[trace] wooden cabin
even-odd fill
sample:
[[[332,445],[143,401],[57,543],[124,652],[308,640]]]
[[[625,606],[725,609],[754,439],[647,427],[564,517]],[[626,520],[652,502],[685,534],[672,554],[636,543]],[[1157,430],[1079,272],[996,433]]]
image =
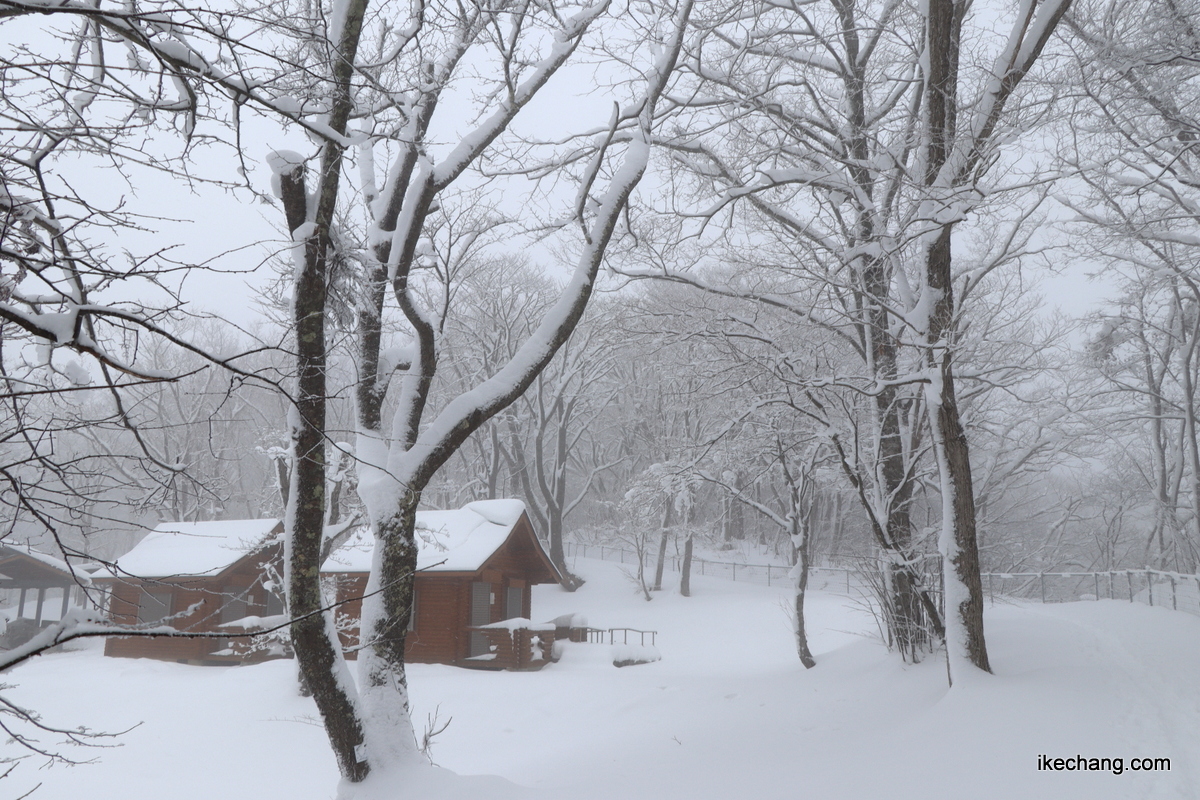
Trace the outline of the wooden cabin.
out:
[[[172,616],[167,624],[182,631],[219,632],[221,624],[253,616],[270,616],[283,613],[283,604],[270,589],[272,576],[280,573],[283,524],[277,519],[162,524],[116,562],[113,574],[93,580],[110,584],[109,614],[115,623],[148,626]],[[149,637],[108,637],[104,654],[119,657],[145,657],[197,664],[234,664],[284,655],[266,648],[248,652],[239,642],[217,638]]]
[[[0,544],[0,614],[5,619],[0,629],[0,648],[8,649],[24,643],[43,628],[63,618],[70,608],[86,603],[85,588],[91,584],[88,575],[77,564],[73,567],[62,560],[32,549]]]
[[[495,622],[531,618],[531,588],[533,584],[561,582],[561,577],[541,545],[521,501],[514,500],[477,501],[457,510],[421,510],[417,514],[418,572],[415,584],[415,607],[406,647],[408,661],[499,668],[530,668],[530,652],[540,645],[548,658],[553,635],[528,624],[484,629]],[[117,576],[104,579],[113,585],[109,612],[116,623],[150,624],[199,604],[196,610],[170,623],[181,630],[217,631],[220,624],[252,616],[271,616],[284,612],[275,595],[267,590],[271,573],[280,574],[282,524],[277,520],[163,524],[116,562]],[[323,578],[339,603],[339,627],[348,658],[354,658],[358,641],[358,623],[373,552],[373,538],[366,527],[356,530],[322,567]],[[198,664],[242,663],[280,655],[235,640],[133,637],[109,637],[105,652],[109,656],[148,657]],[[516,644],[507,649],[500,640],[507,636]]]
[[[414,612],[406,642],[406,660],[415,663],[438,663],[489,668],[529,668],[527,646],[506,659],[504,646],[497,646],[497,637],[510,635],[508,628],[553,630],[553,626],[530,626],[532,585],[561,582],[562,578],[540,543],[521,500],[475,501],[458,510],[417,512],[418,571],[415,583]],[[368,531],[362,529],[326,561],[321,573],[335,579],[338,598],[346,618],[356,621],[361,614],[361,597],[365,591],[374,546]],[[357,626],[342,626],[344,643],[351,657],[358,638]],[[553,634],[540,636],[547,657]],[[529,633],[511,633],[513,642],[528,640]],[[507,620],[525,620],[512,625],[482,628]]]

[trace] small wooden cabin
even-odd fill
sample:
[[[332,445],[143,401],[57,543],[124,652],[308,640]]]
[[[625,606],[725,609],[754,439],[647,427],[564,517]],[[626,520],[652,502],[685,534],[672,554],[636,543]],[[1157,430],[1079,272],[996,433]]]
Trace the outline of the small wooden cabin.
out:
[[[477,628],[506,620],[532,618],[531,587],[536,584],[561,583],[562,578],[540,543],[521,500],[475,501],[458,510],[417,512],[418,570],[415,585],[414,612],[406,643],[406,660],[415,663],[435,663],[485,667],[496,657],[490,635]],[[337,595],[346,616],[357,621],[361,614],[361,597],[365,591],[373,550],[369,532],[363,529],[327,560],[321,572],[337,580]],[[351,648],[358,640],[357,626],[343,632],[343,644]]]
[[[192,610],[171,620],[169,625],[183,631],[218,632],[219,625],[253,615],[268,616],[284,613],[277,594],[268,590],[271,572],[278,574],[282,550],[282,522],[277,519],[168,523],[158,526],[130,551],[115,561],[115,573],[93,580],[110,584],[109,615],[116,623],[147,626],[171,616]],[[248,654],[228,640],[218,638],[108,637],[104,654],[119,657],[144,657],[198,664],[230,664],[269,658],[273,654],[267,649]]]
[[[478,626],[531,616],[531,586],[537,583],[561,583],[561,577],[539,542],[521,500],[477,501],[457,510],[421,510],[417,514],[418,572],[415,584],[415,609],[405,649],[409,662],[494,667],[496,631],[478,631]],[[271,616],[283,613],[282,605],[267,588],[270,573],[280,574],[282,524],[277,519],[163,524],[116,562],[117,576],[102,579],[112,584],[110,615],[117,623],[150,624],[199,604],[196,610],[171,622],[175,628],[194,631],[219,631],[218,625],[251,616]],[[373,554],[373,538],[366,527],[359,529],[324,563],[321,573],[339,602],[339,626],[347,656],[353,658],[358,640],[358,621]],[[248,653],[241,642],[207,638],[109,637],[105,652],[109,656],[145,657],[199,664],[227,664],[261,660],[273,654],[259,650]]]

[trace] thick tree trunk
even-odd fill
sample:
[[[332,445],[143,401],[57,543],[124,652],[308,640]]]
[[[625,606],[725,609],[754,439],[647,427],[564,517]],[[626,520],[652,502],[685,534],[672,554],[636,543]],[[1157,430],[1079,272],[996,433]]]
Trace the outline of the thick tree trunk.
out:
[[[319,232],[307,240],[305,260],[295,286],[294,313],[298,375],[291,434],[294,464],[292,469],[287,520],[286,574],[288,610],[292,618],[291,637],[301,675],[301,683],[312,695],[321,713],[341,774],[354,782],[364,779],[369,767],[360,757],[363,733],[354,696],[347,691],[348,679],[331,611],[321,611],[325,604],[320,585],[320,570],[326,511],[325,425],[326,415],[326,361],[324,292],[327,265],[323,253],[325,242]],[[290,231],[298,229],[308,218],[303,165],[297,165],[293,170],[280,175],[281,191]]]
[[[953,288],[951,284],[951,227],[944,227],[929,252],[927,264],[928,287],[938,296],[930,321],[928,338],[929,368],[934,379],[929,386],[928,398],[935,452],[942,478],[942,532],[938,545],[942,555],[945,592],[945,624],[948,665],[953,682],[959,658],[965,658],[978,669],[991,672],[984,635],[983,609],[984,605],[976,532],[976,515],[968,444],[958,411],[952,364],[953,344]]]
[[[364,727],[373,769],[420,763],[420,756],[410,714],[405,666],[405,649],[412,608],[418,549],[415,540],[415,521],[421,493],[410,490],[401,499],[392,513],[376,521],[374,559],[363,602],[361,628],[364,646],[358,657],[359,680]]]
[[[944,223],[929,246],[924,266],[925,287],[933,302],[926,333],[927,363],[931,381],[926,390],[935,451],[942,479],[943,521],[939,546],[943,559],[946,641],[950,681],[954,679],[961,657],[979,669],[991,672],[984,638],[983,598],[976,533],[976,517],[968,445],[959,414],[952,367],[956,326],[952,271],[952,223]],[[927,111],[926,185],[936,186],[956,134],[957,112],[956,101],[963,4],[950,0],[929,0],[926,42],[928,65],[925,92]]]
[[[690,582],[693,554],[693,536],[690,532],[685,539],[684,551],[681,569],[681,573],[680,594],[685,597],[690,597]]]

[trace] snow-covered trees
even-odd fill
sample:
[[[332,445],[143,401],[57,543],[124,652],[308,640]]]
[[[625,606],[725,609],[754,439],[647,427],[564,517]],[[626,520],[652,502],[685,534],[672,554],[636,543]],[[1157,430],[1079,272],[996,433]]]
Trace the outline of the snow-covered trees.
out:
[[[1200,376],[1200,340],[1197,229],[1197,137],[1200,126],[1196,38],[1200,9],[1190,2],[1150,2],[1116,5],[1100,2],[1079,5],[1069,19],[1077,59],[1074,77],[1082,89],[1072,115],[1088,122],[1072,131],[1072,147],[1062,155],[1087,189],[1070,200],[1088,243],[1087,255],[1104,264],[1120,295],[1093,330],[1088,363],[1103,379],[1118,418],[1132,422],[1139,439],[1121,444],[1139,455],[1128,463],[1145,491],[1152,518],[1144,543],[1145,558],[1164,567],[1192,571],[1200,561],[1200,441],[1197,431],[1197,381]]]
[[[312,125],[329,128],[321,144],[311,202],[303,155],[279,150],[270,158],[296,248],[295,326],[299,380],[293,424],[294,468],[289,511],[288,585],[295,651],[323,715],[343,774],[352,781],[413,762],[418,756],[408,713],[404,668],[405,629],[411,608],[416,552],[413,529],[422,491],[468,436],[525,392],[562,346],[582,315],[607,247],[631,192],[646,169],[658,101],[670,79],[690,7],[652,10],[642,23],[653,53],[630,108],[615,108],[607,130],[599,130],[598,146],[568,155],[569,164],[584,158],[577,203],[564,224],[578,227],[582,240],[572,278],[526,341],[492,373],[434,409],[432,389],[440,367],[439,341],[453,304],[428,305],[420,290],[431,249],[423,244],[428,217],[442,203],[455,201],[451,188],[485,156],[552,76],[568,62],[594,22],[609,9],[606,3],[560,10],[526,5],[514,8],[415,6],[404,29],[368,30],[367,4],[359,1],[338,9],[331,28],[332,51],[313,65],[330,85],[328,106],[314,109]],[[358,690],[346,678],[329,616],[308,616],[321,607],[317,574],[324,516],[326,359],[326,287],[339,241],[335,236],[343,164],[354,146],[367,225],[359,278],[361,297],[357,318],[357,483],[376,539],[374,566],[364,602]],[[488,64],[496,80],[451,146],[441,152],[434,124],[459,74]],[[387,325],[391,308],[403,319],[403,341],[395,341]],[[357,109],[376,109],[352,130],[349,124]]]
[[[704,223],[693,235],[712,238],[718,222],[726,260],[740,265],[731,279],[716,280],[660,263],[633,272],[692,284],[713,293],[750,299],[790,315],[797,325],[841,344],[846,353],[838,363],[804,375],[801,382],[856,383],[873,406],[871,465],[846,459],[888,561],[906,639],[923,629],[922,581],[915,569],[911,512],[916,475],[913,468],[928,435],[940,474],[950,650],[986,670],[968,450],[956,402],[954,367],[963,301],[990,268],[957,269],[951,253],[952,230],[988,195],[1004,187],[983,182],[1013,126],[1009,105],[1068,5],[1062,2],[1025,2],[1005,20],[1010,36],[989,38],[985,25],[975,25],[964,3],[815,3],[802,6],[768,2],[727,4],[696,19],[704,44],[689,52],[687,63],[698,87],[680,109],[679,134],[665,141],[680,168],[680,187],[691,187],[690,202],[678,191],[675,205]],[[961,63],[967,40],[977,50],[991,50],[983,65]]]
[[[26,183],[37,188],[40,160],[64,140],[95,144],[119,166],[138,162],[131,149],[115,154],[86,118],[103,110],[112,133],[134,133],[140,121],[177,123],[194,148],[209,141],[211,116],[233,123],[233,145],[249,110],[297,127],[316,146],[311,180],[305,153],[279,148],[267,157],[291,238],[295,280],[291,322],[296,359],[288,522],[287,577],[294,646],[345,776],[358,782],[370,771],[411,762],[417,754],[407,713],[403,659],[415,556],[412,519],[423,488],[468,436],[527,389],[559,349],[581,316],[630,194],[646,170],[658,101],[669,83],[690,5],[628,9],[625,45],[634,61],[632,89],[619,93],[607,126],[597,118],[575,146],[536,166],[519,138],[497,141],[556,73],[571,61],[597,21],[611,13],[610,4],[457,6],[428,3],[380,5],[357,1],[326,8],[303,3],[225,12],[170,4],[148,15],[130,7],[59,4],[48,12],[59,19],[77,21],[74,55],[54,61],[32,57],[19,69],[41,70],[41,105],[11,98],[10,108],[50,108],[69,124],[17,120],[33,134],[13,160],[32,174]],[[492,170],[506,171],[505,152],[517,169],[574,170],[577,199],[551,198],[555,227],[579,233],[573,276],[528,339],[497,370],[438,409],[429,407],[449,305],[428,305],[422,291],[437,255],[423,241],[438,206],[455,203],[454,185],[480,179],[485,155]],[[360,691],[349,681],[317,578],[324,541],[331,288],[344,279],[353,283],[356,362],[358,488],[377,538],[376,565],[364,609]],[[8,188],[6,233],[17,258],[4,319],[47,341],[94,355],[103,365],[149,379],[98,345],[91,319],[150,328],[152,320],[118,308],[90,303],[91,283],[82,278],[45,198],[25,200]],[[67,313],[41,314],[18,307],[28,297],[11,291],[29,273],[52,285]],[[7,1],[1,12],[7,23],[30,23],[47,8]],[[32,255],[50,244],[59,249],[66,278],[57,278]],[[352,193],[345,177],[352,159],[356,163],[359,230],[344,212]],[[466,97],[454,93],[465,74],[482,82]],[[473,109],[444,121],[462,101]],[[68,81],[60,85],[51,73],[62,65]],[[234,148],[234,163],[246,167],[244,152]]]

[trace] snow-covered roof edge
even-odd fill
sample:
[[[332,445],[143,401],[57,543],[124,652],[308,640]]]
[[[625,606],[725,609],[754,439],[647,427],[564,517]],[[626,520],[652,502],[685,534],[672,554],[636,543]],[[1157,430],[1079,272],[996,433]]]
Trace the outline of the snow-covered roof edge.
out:
[[[41,564],[64,574],[72,580],[84,585],[90,585],[90,579],[80,566],[73,567],[63,560],[33,549],[27,545],[24,550],[11,544],[0,543],[0,558],[5,557],[6,552],[27,557]]]
[[[105,576],[95,576],[100,580],[195,578],[209,578],[219,576],[249,557],[255,556],[276,542],[277,533],[281,530],[282,521],[277,518],[162,523],[126,553],[116,559]]]

